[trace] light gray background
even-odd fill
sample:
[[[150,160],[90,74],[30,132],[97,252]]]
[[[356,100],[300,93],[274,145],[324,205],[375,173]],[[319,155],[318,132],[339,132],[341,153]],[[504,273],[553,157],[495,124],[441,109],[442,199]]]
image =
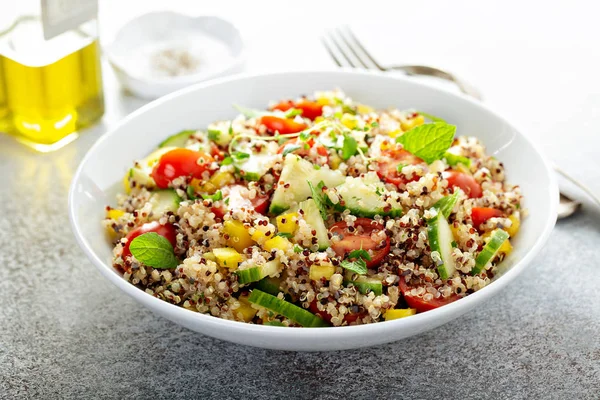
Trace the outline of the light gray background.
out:
[[[586,200],[582,213],[558,224],[541,256],[503,293],[462,318],[419,336],[376,348],[330,353],[298,353],[269,351],[230,344],[196,334],[153,315],[105,281],[77,247],[67,219],[67,191],[75,169],[87,149],[107,128],[143,103],[120,92],[109,67],[105,65],[107,113],[103,123],[91,129],[74,144],[53,154],[39,155],[0,135],[0,398],[333,398],[351,395],[360,398],[507,398],[600,399],[600,247],[600,212]],[[384,2],[305,2],[292,13],[276,2],[203,4],[173,1],[173,7],[197,13],[226,14],[243,28],[249,43],[248,71],[332,68],[317,39],[320,28],[349,20],[383,63],[423,61],[451,68],[470,79],[485,94],[485,101],[518,123],[556,162],[600,192],[600,95],[597,6],[582,2],[549,3],[495,2],[421,2],[409,5],[399,2],[391,9]],[[121,3],[106,0],[100,12],[105,43],[122,22],[144,9],[165,7],[160,1]]]

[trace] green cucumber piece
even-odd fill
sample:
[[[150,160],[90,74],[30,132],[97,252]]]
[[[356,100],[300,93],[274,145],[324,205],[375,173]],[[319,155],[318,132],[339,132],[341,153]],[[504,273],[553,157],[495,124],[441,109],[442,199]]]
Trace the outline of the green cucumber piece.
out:
[[[452,195],[446,196],[441,199],[435,203],[432,207],[436,209],[443,214],[445,218],[449,217],[458,199],[460,189],[457,189]]]
[[[427,226],[429,242],[434,263],[436,263],[438,272],[441,279],[445,280],[452,276],[456,270],[456,264],[452,256],[453,248],[452,244],[454,240],[452,232],[446,219],[442,212],[438,212],[437,217],[428,220],[428,226]],[[438,254],[438,258],[433,256],[434,252]]]
[[[152,205],[152,210],[153,214],[157,219],[167,212],[171,212],[176,213],[179,207],[179,204],[182,200],[177,194],[175,190],[171,189],[166,189],[164,190],[158,190],[153,192],[149,200]]]
[[[263,324],[264,325],[268,326],[272,326],[285,327],[285,326],[282,322],[274,320],[275,321],[269,321]]]
[[[194,130],[184,130],[170,136],[159,144],[157,148],[172,147],[176,147],[178,148],[185,147],[185,145],[191,136],[197,132]]]
[[[277,260],[272,260],[260,266],[253,267],[241,270],[237,270],[235,273],[238,277],[238,282],[241,284],[245,284],[259,281],[268,276],[273,276],[279,273],[280,262]]]
[[[270,277],[266,277],[256,282],[255,288],[275,296],[279,295],[280,289],[280,283],[279,279]]]
[[[347,177],[344,182],[336,188],[339,195],[344,201],[344,207],[350,210],[351,214],[363,217],[372,218],[377,215],[384,216],[392,216],[396,217],[402,215],[402,209],[399,203],[394,201],[391,205],[384,201],[384,197],[388,192],[383,184],[374,172],[370,172],[363,177],[358,178],[354,177]]]
[[[471,166],[471,160],[470,158],[458,155],[449,152],[445,152],[444,156],[449,166],[454,166],[460,164],[462,164],[468,168],[472,167]]]
[[[353,274],[348,272],[344,281],[345,286],[350,284],[354,286],[358,289],[361,294],[366,294],[372,291],[376,296],[382,295],[383,286],[381,280],[376,278],[371,278],[364,276],[360,276],[354,280],[351,279]]]
[[[254,288],[249,296],[248,301],[253,304],[260,306],[283,316],[295,322],[304,327],[325,327],[330,326],[326,321],[304,309],[277,297]]]
[[[328,231],[317,205],[313,199],[309,199],[299,203],[299,209],[302,211],[301,215],[309,226],[316,231],[316,237],[318,242],[319,250],[324,250],[331,246],[328,236]]]
[[[151,169],[143,169],[139,167],[134,167],[129,170],[130,181],[136,185],[134,186],[141,186],[152,189],[156,186],[154,180],[150,175],[152,171]]]
[[[344,178],[340,171],[324,168],[316,169],[312,163],[293,154],[288,154],[285,158],[281,176],[273,197],[270,208],[270,213],[277,215],[291,207],[295,203],[299,203],[311,197],[312,193],[307,181],[310,181],[316,187],[322,180],[327,187],[334,187],[344,182]]]
[[[486,265],[494,259],[503,243],[508,239],[509,235],[506,231],[500,229],[496,229],[491,234],[489,242],[484,246],[482,250],[476,258],[476,263],[475,267],[471,270],[471,274],[474,275],[478,274],[484,269]]]

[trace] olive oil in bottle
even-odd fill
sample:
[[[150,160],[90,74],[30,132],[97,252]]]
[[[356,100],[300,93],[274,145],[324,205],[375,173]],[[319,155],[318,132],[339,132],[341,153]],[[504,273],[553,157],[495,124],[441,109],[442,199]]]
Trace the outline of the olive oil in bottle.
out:
[[[76,139],[80,128],[87,126],[98,120],[104,114],[104,107],[100,61],[100,51],[96,33],[96,20],[87,21],[73,28],[49,37],[43,16],[23,15],[17,18],[11,26],[0,34],[0,131],[14,135],[17,139],[39,151],[53,151]],[[42,8],[50,3],[55,0],[42,0]],[[63,5],[69,1],[58,2]]]

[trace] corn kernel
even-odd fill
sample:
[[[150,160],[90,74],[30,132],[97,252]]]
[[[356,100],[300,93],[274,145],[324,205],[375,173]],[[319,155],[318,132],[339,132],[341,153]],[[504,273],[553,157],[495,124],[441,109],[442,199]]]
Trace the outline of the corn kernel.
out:
[[[225,267],[231,270],[237,269],[238,265],[242,260],[242,256],[233,248],[216,248],[212,251],[218,263],[221,267]]]
[[[509,216],[510,221],[511,219],[512,225],[504,230],[510,235],[510,237],[514,237],[518,232],[520,228],[520,220],[519,215],[515,213]]]
[[[276,236],[266,241],[265,242],[263,246],[266,251],[271,251],[275,249],[278,250],[288,251],[292,246],[292,243],[286,238],[280,236]]]
[[[424,124],[425,120],[423,116],[419,115],[415,117],[407,120],[403,120],[401,123],[401,126],[404,131],[406,131],[420,125]]]
[[[309,270],[309,275],[310,279],[316,281],[320,281],[323,277],[328,281],[335,272],[335,267],[329,263],[324,265],[312,265]]]
[[[107,218],[114,220],[116,220],[125,214],[125,212],[121,210],[116,209],[112,209],[108,211],[107,212]]]
[[[346,113],[344,113],[341,118],[341,123],[345,126],[350,129],[355,129],[358,125],[358,121],[356,117],[350,114]]]
[[[410,308],[406,309],[390,309],[385,312],[384,317],[386,321],[403,318],[406,317],[411,316],[416,314],[416,309]]]
[[[256,314],[258,310],[252,307],[250,302],[248,300],[248,295],[243,295],[238,298],[239,304],[240,302],[240,307],[234,310],[234,313],[244,321],[249,323],[253,319]]]
[[[277,217],[277,227],[279,232],[292,234],[296,231],[297,225],[298,213],[295,212],[283,214]]]
[[[237,251],[242,252],[248,247],[252,246],[254,243],[250,235],[247,230],[244,226],[242,222],[233,220],[229,220],[224,222],[224,232],[230,237],[227,241],[228,245],[236,249]]]

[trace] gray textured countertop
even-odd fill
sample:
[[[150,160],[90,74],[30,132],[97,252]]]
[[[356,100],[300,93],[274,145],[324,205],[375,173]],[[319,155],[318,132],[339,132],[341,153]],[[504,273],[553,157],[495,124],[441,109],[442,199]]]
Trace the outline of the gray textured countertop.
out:
[[[76,245],[67,217],[67,190],[79,160],[106,127],[102,125],[88,131],[79,141],[53,154],[35,154],[0,134],[0,398],[285,398],[338,398],[349,394],[359,398],[506,398],[599,399],[600,393],[600,212],[586,201],[581,214],[559,223],[539,258],[508,289],[473,312],[432,331],[402,341],[373,348],[329,353],[279,352],[234,345],[197,334],[150,313],[104,280]],[[550,79],[568,65],[571,47],[530,42],[526,46],[536,46],[539,65],[551,59],[556,70],[545,72],[534,63],[518,73],[503,65],[513,80],[495,80],[491,71],[475,64],[470,72],[488,100],[522,125],[552,158],[599,191],[597,151],[600,147],[600,97],[600,82],[587,80],[600,66],[592,34],[587,41],[578,40],[577,56],[586,57],[578,76],[562,75],[553,88],[562,95],[540,96]],[[142,103],[108,91],[108,109],[105,124],[112,123]],[[547,33],[557,26],[561,12],[545,25]],[[511,91],[518,87],[521,105],[515,105]],[[579,19],[596,14],[576,11]],[[570,141],[562,140],[568,127]],[[577,166],[572,165],[573,155],[577,155]],[[564,56],[553,58],[558,49]]]

